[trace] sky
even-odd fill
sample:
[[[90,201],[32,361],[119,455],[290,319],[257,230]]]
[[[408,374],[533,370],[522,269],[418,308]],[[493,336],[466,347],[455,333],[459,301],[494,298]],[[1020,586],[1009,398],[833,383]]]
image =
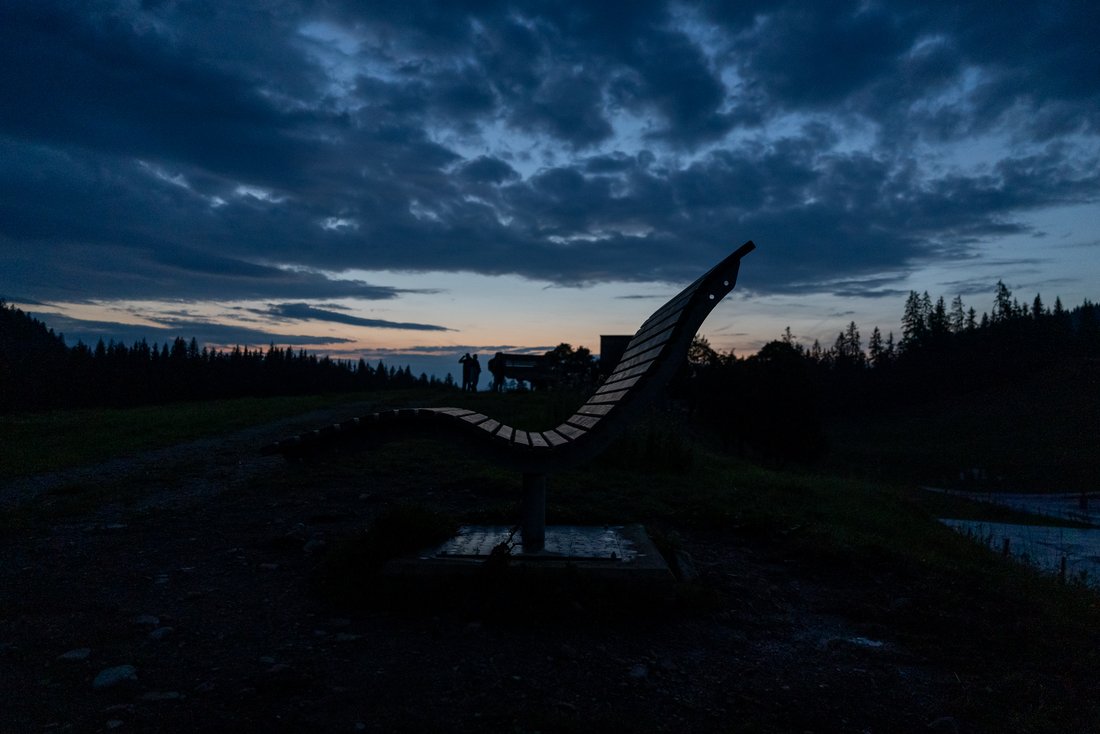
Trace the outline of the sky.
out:
[[[989,311],[998,279],[1024,300],[1100,301],[1100,4],[1088,0],[1003,3],[893,2],[475,2],[139,1],[83,3],[7,0],[0,5],[0,295],[75,341],[192,338],[213,347],[287,345],[334,357],[380,359],[442,376],[463,352],[546,350],[563,341],[598,351],[600,334],[630,334],[666,299],[749,238],[759,247],[743,261],[738,285],[700,330],[718,350],[748,355],[789,327],[799,341],[831,343],[848,322],[897,334],[905,295],[913,289]]]

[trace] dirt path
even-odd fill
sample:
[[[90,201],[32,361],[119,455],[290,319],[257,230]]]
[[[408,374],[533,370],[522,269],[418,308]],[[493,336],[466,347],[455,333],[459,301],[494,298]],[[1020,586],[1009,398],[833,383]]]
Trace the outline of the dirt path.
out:
[[[114,486],[127,481],[147,484],[138,507],[176,506],[195,502],[240,485],[260,472],[270,470],[281,462],[281,458],[260,455],[261,446],[301,431],[329,424],[369,412],[374,404],[363,401],[322,409],[225,434],[207,437],[162,448],[116,457],[97,464],[35,475],[0,483],[0,509],[11,509],[32,503],[53,491],[73,486],[92,485]],[[109,514],[113,509],[108,507],[103,510]]]

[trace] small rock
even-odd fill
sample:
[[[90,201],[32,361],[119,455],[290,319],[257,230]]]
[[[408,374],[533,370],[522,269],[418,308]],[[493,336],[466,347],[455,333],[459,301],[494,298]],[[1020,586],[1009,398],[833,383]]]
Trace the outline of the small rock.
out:
[[[163,640],[174,632],[174,628],[169,626],[156,628],[149,634],[149,638],[156,641]]]
[[[674,561],[680,580],[685,581],[692,581],[697,579],[699,575],[692,557],[687,553],[681,550],[677,550],[674,554]]]
[[[259,570],[270,571],[274,571],[279,568],[279,564],[275,563],[262,563],[258,565]]]
[[[958,734],[959,730],[958,723],[953,717],[947,716],[942,716],[928,723],[927,728],[932,731],[944,734]]]
[[[907,597],[900,597],[893,600],[890,605],[890,608],[894,613],[907,611],[913,607],[913,603],[911,599]]]
[[[645,680],[648,676],[648,667],[642,664],[636,664],[630,669],[629,674],[630,678],[637,680]]]
[[[180,693],[175,691],[161,692],[152,691],[144,694],[140,696],[140,700],[153,702],[177,700],[181,699],[182,697]]]
[[[302,546],[302,550],[306,555],[310,556],[318,554],[324,551],[327,547],[327,543],[325,540],[318,538],[312,538]]]
[[[305,544],[307,540],[306,528],[304,524],[298,523],[290,530],[282,535],[272,539],[271,543],[272,547],[281,550],[297,550],[302,548]]]
[[[160,620],[157,616],[151,615],[137,615],[130,620],[137,625],[155,627],[159,626]]]
[[[94,679],[92,685],[95,690],[104,690],[125,684],[136,683],[137,679],[136,668],[131,665],[121,665],[102,670]]]
[[[78,648],[66,652],[59,656],[57,660],[78,661],[85,660],[90,656],[91,650],[88,648]]]
[[[124,724],[123,720],[113,719],[106,722],[106,727],[109,729],[116,729],[122,727]]]

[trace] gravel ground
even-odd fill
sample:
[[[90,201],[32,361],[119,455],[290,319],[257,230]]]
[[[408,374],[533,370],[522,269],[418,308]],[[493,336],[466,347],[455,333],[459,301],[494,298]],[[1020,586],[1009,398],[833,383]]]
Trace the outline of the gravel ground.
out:
[[[584,596],[568,597],[536,617],[504,600],[497,609],[444,595],[412,611],[382,604],[352,609],[335,606],[311,590],[317,566],[340,540],[358,533],[395,496],[430,503],[439,495],[389,486],[383,477],[364,485],[267,488],[265,480],[286,470],[280,459],[259,457],[258,448],[272,439],[340,416],[331,411],[74,470],[10,483],[0,491],[15,519],[3,528],[0,566],[0,732],[66,731],[676,731],[888,732],[969,730],[949,712],[962,682],[954,672],[913,655],[889,626],[890,613],[912,602],[878,590],[854,589],[841,575],[812,574],[777,550],[731,535],[696,535],[682,539],[699,577],[649,604],[624,605],[611,614]],[[80,504],[80,494],[120,488],[126,500]]]

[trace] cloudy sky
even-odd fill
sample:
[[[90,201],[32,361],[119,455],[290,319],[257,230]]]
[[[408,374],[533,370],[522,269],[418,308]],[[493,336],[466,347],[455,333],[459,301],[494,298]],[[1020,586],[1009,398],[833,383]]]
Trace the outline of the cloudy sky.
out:
[[[1004,3],[890,2],[444,2],[63,2],[7,0],[0,5],[0,293],[74,340],[194,337],[213,345],[287,343],[334,355],[379,357],[431,371],[463,351],[550,347],[562,341],[598,348],[599,333],[630,333],[668,296],[748,238],[760,247],[744,261],[739,287],[702,327],[714,345],[747,354],[789,325],[800,339],[830,342],[848,321],[895,331],[906,292],[917,288],[988,311],[999,278],[1022,299],[1060,295],[1067,306],[1100,296],[1100,4],[1089,0]]]

